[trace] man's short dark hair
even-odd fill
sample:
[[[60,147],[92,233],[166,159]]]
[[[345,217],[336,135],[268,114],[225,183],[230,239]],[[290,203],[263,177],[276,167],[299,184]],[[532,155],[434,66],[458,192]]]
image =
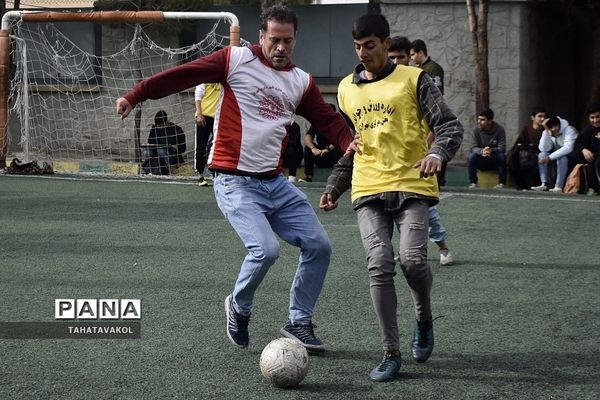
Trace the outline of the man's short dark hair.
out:
[[[411,43],[409,39],[407,37],[403,36],[393,36],[392,39],[390,48],[388,50],[389,52],[396,51],[400,51],[404,50],[408,56],[410,53],[411,47]]]
[[[387,19],[382,14],[364,14],[355,21],[352,31],[352,35],[354,39],[359,39],[374,35],[383,41],[390,36],[390,28]]]
[[[547,128],[551,128],[555,126],[559,126],[560,128],[560,121],[558,117],[556,116],[550,116],[547,121],[546,124]]]
[[[596,101],[589,103],[586,108],[586,115],[589,115],[598,112],[600,112],[600,101]]]
[[[538,106],[533,106],[535,107],[532,107],[530,115],[531,116],[533,117],[539,113],[546,113],[546,109],[542,107]]]
[[[294,32],[296,32],[298,25],[298,21],[296,13],[288,7],[280,5],[274,5],[264,10],[260,17],[261,23],[260,29],[263,31],[267,31],[267,25],[269,21],[274,21],[280,23],[289,23],[293,24],[294,28]]]
[[[493,120],[494,118],[494,111],[488,108],[482,111],[478,114],[478,116],[482,116],[490,120]]]
[[[415,51],[414,52],[418,53],[418,52],[422,51],[425,56],[428,56],[427,47],[424,41],[420,39],[415,39],[411,44],[411,49]]]

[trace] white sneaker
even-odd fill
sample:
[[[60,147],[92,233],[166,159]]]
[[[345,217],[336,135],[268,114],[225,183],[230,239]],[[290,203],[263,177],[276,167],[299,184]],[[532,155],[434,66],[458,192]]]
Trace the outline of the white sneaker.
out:
[[[542,184],[539,186],[535,186],[531,187],[532,190],[539,191],[548,191],[548,186],[547,188],[546,184]]]
[[[504,188],[504,184],[500,183],[496,185],[495,184],[494,189],[502,189]]]
[[[291,182],[296,182],[297,180],[295,176],[288,176],[288,181]]]
[[[549,189],[549,192],[560,193],[562,193],[562,189],[559,187],[555,187],[551,189]]]
[[[479,186],[475,183],[471,183],[468,187],[470,189],[474,189],[478,187]]]
[[[442,251],[444,250],[440,251],[440,265],[443,266],[447,266],[452,265],[454,261],[453,260],[452,254],[448,250]],[[445,252],[446,254],[443,253]]]

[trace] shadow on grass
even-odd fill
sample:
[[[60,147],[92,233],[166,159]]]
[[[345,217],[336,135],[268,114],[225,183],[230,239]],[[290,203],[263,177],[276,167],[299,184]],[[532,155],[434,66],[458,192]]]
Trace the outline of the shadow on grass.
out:
[[[425,377],[429,379],[459,379],[463,381],[470,381],[497,383],[519,383],[542,384],[560,387],[579,384],[590,385],[598,384],[600,380],[600,352],[591,351],[578,353],[559,353],[555,352],[541,353],[508,353],[477,355],[458,355],[446,353],[438,353],[426,364],[427,370],[421,373],[415,372],[402,372],[402,379],[420,379]]]

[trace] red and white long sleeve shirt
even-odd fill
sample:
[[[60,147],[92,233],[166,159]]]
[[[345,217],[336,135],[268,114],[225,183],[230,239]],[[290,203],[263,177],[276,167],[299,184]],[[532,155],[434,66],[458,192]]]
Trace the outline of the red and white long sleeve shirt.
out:
[[[294,113],[303,116],[341,150],[345,151],[353,139],[352,132],[341,115],[335,113],[323,99],[317,86],[309,74],[292,64],[281,70],[273,69],[263,56],[261,46],[256,45],[251,47],[229,47],[183,65],[168,69],[138,83],[124,96],[132,106],[147,99],[157,99],[195,86],[201,83],[222,83],[223,89],[215,117],[213,146],[208,162],[209,168],[241,173],[260,174],[274,174],[282,171],[282,156],[288,141],[288,127],[292,124]]]

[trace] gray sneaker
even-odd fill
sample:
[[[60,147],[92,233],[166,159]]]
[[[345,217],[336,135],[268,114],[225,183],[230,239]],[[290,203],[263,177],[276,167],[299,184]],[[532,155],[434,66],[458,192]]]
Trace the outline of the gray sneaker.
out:
[[[400,353],[396,356],[391,352],[386,351],[381,362],[373,369],[369,375],[370,379],[377,382],[383,382],[391,380],[398,376],[401,366],[401,360]]]

